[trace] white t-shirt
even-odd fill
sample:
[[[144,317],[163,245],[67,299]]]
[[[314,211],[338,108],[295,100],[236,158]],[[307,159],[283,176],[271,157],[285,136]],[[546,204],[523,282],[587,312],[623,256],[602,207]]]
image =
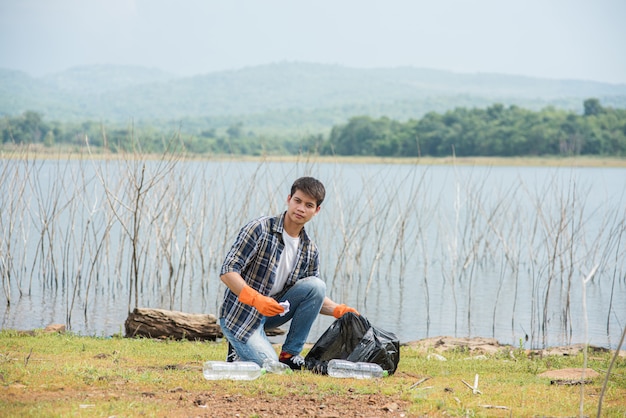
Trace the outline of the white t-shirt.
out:
[[[287,280],[292,271],[294,270],[296,261],[299,242],[299,237],[292,237],[283,230],[282,237],[285,246],[280,257],[274,284],[270,292],[270,297],[282,291]]]

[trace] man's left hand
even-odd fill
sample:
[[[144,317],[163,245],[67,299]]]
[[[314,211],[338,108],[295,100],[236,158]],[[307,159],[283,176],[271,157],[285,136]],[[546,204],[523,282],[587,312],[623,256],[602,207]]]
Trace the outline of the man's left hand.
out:
[[[344,304],[340,304],[335,307],[333,311],[333,315],[336,319],[340,318],[345,314],[349,312],[355,313],[356,315],[360,315],[358,311],[355,309]]]

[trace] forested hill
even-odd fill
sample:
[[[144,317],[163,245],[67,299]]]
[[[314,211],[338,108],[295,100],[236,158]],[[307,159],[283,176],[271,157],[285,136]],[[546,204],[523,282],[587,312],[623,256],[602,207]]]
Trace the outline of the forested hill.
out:
[[[217,129],[241,122],[247,127],[278,130],[308,127],[312,130],[327,130],[337,123],[343,123],[353,116],[389,117],[399,120],[417,119],[431,111],[442,112],[459,107],[486,107],[496,102],[538,110],[548,105],[581,113],[583,99],[596,97],[606,106],[626,109],[626,86],[575,80],[554,80],[494,74],[465,74],[414,68],[355,69],[332,65],[285,62],[189,77],[180,77],[157,70],[139,67],[96,66],[76,68],[60,73],[36,78],[22,72],[0,69],[0,116],[15,116],[29,110],[39,113],[47,120],[70,121],[92,120],[113,123],[144,123],[156,125],[169,121],[182,122],[184,126],[200,129]]]

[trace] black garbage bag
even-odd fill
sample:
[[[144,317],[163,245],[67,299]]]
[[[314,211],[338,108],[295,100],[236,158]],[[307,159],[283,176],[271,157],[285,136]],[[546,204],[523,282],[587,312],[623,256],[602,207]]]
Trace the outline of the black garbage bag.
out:
[[[327,366],[329,361],[333,359],[343,359],[355,362],[365,362],[378,364],[391,375],[396,371],[400,358],[399,341],[396,336],[392,333],[373,326],[363,315],[357,315],[353,313],[346,313],[340,318],[333,322],[311,349],[305,358],[306,369],[322,374],[327,374]]]

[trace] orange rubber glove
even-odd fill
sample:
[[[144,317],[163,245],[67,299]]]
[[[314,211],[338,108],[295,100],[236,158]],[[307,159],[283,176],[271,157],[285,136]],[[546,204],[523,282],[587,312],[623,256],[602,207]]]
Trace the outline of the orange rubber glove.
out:
[[[284,308],[273,298],[261,295],[260,293],[249,286],[245,285],[237,298],[243,303],[256,308],[262,315],[270,317],[284,312]]]
[[[344,304],[339,304],[341,305],[336,306],[333,311],[333,316],[337,319],[341,317],[345,314],[349,312],[355,313],[356,315],[360,315],[358,311],[355,309]]]

